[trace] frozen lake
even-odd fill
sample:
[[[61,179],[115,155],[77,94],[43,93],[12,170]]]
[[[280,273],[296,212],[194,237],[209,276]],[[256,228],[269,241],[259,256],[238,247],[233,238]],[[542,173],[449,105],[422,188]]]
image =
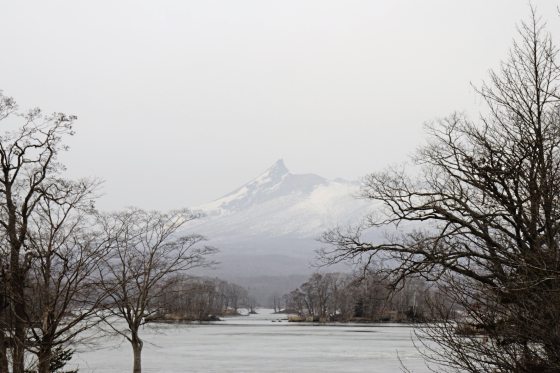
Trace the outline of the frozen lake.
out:
[[[260,309],[257,315],[227,318],[223,321],[206,324],[180,324],[148,325],[141,331],[145,342],[143,354],[143,372],[150,372],[352,372],[401,372],[398,356],[408,368],[417,373],[429,372],[412,343],[413,332],[411,327],[398,325],[307,325],[296,323],[288,323],[285,315],[273,315],[270,310]],[[75,353],[71,365],[77,365],[82,373],[96,372],[100,373],[132,371],[132,353],[129,343],[116,338],[107,338],[101,342],[104,348]]]

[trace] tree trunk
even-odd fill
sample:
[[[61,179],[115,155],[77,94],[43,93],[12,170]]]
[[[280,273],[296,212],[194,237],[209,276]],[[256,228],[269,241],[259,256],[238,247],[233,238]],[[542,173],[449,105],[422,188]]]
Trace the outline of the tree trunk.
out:
[[[12,365],[13,373],[25,373],[24,359],[26,339],[24,324],[22,318],[25,313],[25,308],[23,292],[23,277],[17,273],[12,275],[17,279],[11,283],[11,288],[14,301],[13,313],[14,326],[13,345],[13,360]]]
[[[138,337],[134,335],[131,342],[133,350],[133,373],[141,373],[142,370],[141,365],[141,355],[143,344],[142,340]]]
[[[24,351],[25,353],[24,344],[25,334],[23,326],[21,322],[16,321],[15,324],[13,342],[13,361],[12,363],[13,373],[24,373]]]
[[[38,354],[38,373],[50,373],[50,367],[52,355],[50,347],[42,347]]]
[[[10,227],[9,231],[10,243],[10,269],[8,285],[8,295],[12,298],[11,315],[13,322],[12,355],[12,369],[13,373],[25,373],[24,364],[26,337],[24,321],[25,309],[24,288],[25,275],[20,264],[21,241],[18,239],[16,227],[16,220],[15,216],[10,216]],[[10,215],[15,215],[15,211],[10,211]]]
[[[0,330],[0,372],[8,372],[8,368],[7,349],[7,345],[8,341],[4,330]],[[3,328],[3,326],[0,327],[1,328]]]

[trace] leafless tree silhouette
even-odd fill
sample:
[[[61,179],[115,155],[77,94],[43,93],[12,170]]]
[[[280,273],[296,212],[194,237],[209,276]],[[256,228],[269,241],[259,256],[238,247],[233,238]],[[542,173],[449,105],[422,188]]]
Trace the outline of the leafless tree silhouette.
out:
[[[35,213],[29,223],[29,232],[27,241],[28,253],[31,259],[26,292],[26,313],[20,317],[25,318],[29,333],[28,349],[37,356],[37,372],[42,373],[49,373],[54,358],[53,353],[56,349],[63,349],[76,342],[79,335],[96,324],[99,319],[96,314],[106,295],[98,285],[98,272],[107,253],[107,240],[92,229],[95,222],[93,203],[97,182],[90,180],[83,180],[75,182],[60,179],[56,194],[39,202]]]
[[[2,242],[2,275],[4,287],[4,298],[6,307],[2,313],[2,327],[0,331],[0,370],[8,372],[8,364],[6,352],[8,341],[12,349],[12,365],[13,373],[24,373],[24,358],[27,339],[26,332],[26,307],[24,290],[26,283],[26,276],[30,266],[30,258],[27,242],[31,217],[40,203],[57,192],[57,176],[62,167],[57,161],[57,156],[65,147],[62,142],[65,137],[72,134],[72,125],[76,117],[59,113],[44,116],[38,108],[25,113],[20,112],[14,100],[0,93],[0,120],[3,132],[0,136],[0,238]],[[12,338],[7,338],[8,331]]]
[[[207,257],[216,250],[199,244],[205,239],[199,235],[184,235],[177,231],[185,224],[199,216],[188,211],[174,211],[169,213],[151,212],[138,209],[130,209],[123,212],[102,216],[101,221],[105,234],[111,241],[111,255],[104,261],[108,272],[101,275],[101,282],[110,299],[106,308],[108,314],[125,321],[123,328],[109,316],[106,325],[118,334],[124,337],[131,343],[134,357],[133,373],[141,373],[141,355],[143,343],[139,333],[141,327],[149,317],[158,313],[157,302],[159,295],[165,291],[165,287],[173,284],[172,278],[184,271],[209,264]]]
[[[370,217],[367,226],[355,229],[335,229],[325,233],[323,239],[327,244],[321,255],[327,263],[356,259],[368,262],[386,260],[387,273],[396,285],[411,274],[420,275],[438,284],[454,306],[463,312],[462,322],[471,328],[468,333],[449,317],[451,306],[433,305],[442,321],[422,330],[421,334],[438,344],[427,343],[429,358],[445,365],[451,370],[477,372],[560,372],[560,136],[560,70],[556,62],[557,51],[542,23],[533,10],[530,21],[519,26],[519,36],[508,57],[478,91],[488,107],[477,122],[458,113],[428,126],[429,142],[415,157],[414,177],[407,169],[391,169],[369,175],[364,181],[363,196],[384,205],[383,213]],[[399,228],[380,242],[368,242],[363,239],[363,229],[369,227],[386,227],[392,224]]]

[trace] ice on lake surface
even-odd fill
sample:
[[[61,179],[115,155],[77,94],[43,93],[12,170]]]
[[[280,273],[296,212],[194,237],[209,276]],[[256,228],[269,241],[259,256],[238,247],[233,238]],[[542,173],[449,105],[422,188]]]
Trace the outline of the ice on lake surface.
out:
[[[343,324],[318,326],[309,324],[288,323],[286,315],[276,315],[267,309],[260,309],[256,315],[225,318],[223,321],[206,324],[148,324],[141,331],[145,343],[143,353],[143,372],[292,372],[401,372],[400,358],[408,369],[418,373],[429,372],[423,360],[412,344],[413,332],[412,327],[399,325],[354,325]],[[77,351],[71,363],[78,365],[80,373],[132,372],[132,351],[129,343],[118,338],[108,337],[100,342],[101,348],[89,351]]]

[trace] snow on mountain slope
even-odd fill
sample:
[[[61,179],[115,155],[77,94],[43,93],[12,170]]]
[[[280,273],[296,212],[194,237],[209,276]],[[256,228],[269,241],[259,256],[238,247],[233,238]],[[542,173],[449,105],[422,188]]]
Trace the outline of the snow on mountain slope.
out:
[[[316,187],[327,183],[328,181],[314,174],[299,175],[292,175],[285,166],[283,160],[279,160],[261,175],[229,194],[206,205],[200,206],[201,210],[212,214],[224,212],[231,212],[238,211],[278,198],[294,194],[303,194],[312,192]]]
[[[240,256],[266,262],[262,257],[281,256],[300,261],[303,257],[305,266],[313,259],[314,251],[322,245],[316,240],[324,231],[338,225],[343,226],[359,222],[369,211],[372,204],[356,198],[359,188],[359,183],[340,180],[330,181],[314,174],[292,175],[285,166],[283,161],[279,160],[262,174],[231,193],[210,203],[198,207],[206,216],[189,224],[188,229],[206,236],[210,244],[219,248],[221,252],[219,260],[227,266],[224,258],[231,262],[239,263]],[[268,268],[267,273],[272,269]]]

